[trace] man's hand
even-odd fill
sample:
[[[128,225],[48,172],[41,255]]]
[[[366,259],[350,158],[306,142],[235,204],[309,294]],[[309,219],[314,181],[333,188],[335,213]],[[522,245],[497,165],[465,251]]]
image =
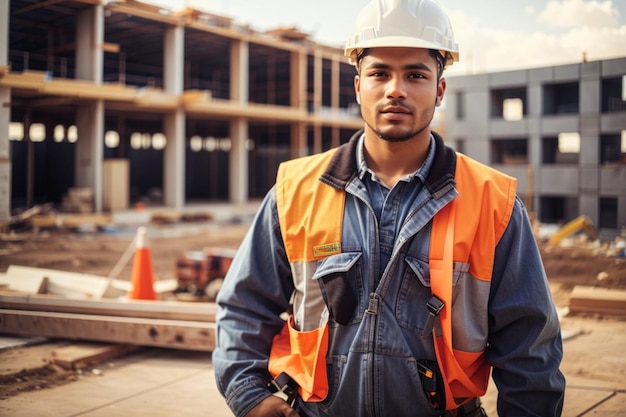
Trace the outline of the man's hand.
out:
[[[270,395],[251,410],[245,417],[300,417],[298,413],[283,400],[273,395]]]

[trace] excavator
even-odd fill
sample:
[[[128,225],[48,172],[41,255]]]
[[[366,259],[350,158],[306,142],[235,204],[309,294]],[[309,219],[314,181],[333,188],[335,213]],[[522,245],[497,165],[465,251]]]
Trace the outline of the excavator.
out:
[[[557,230],[557,232],[550,237],[548,241],[548,246],[557,246],[563,239],[572,234],[581,230],[587,233],[591,239],[595,240],[598,239],[598,234],[590,219],[586,215],[581,215],[567,223]]]

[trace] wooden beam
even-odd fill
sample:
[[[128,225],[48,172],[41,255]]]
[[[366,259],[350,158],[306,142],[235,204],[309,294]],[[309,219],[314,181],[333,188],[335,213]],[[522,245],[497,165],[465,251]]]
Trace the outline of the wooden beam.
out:
[[[571,313],[599,314],[616,315],[621,315],[626,316],[626,291],[613,289],[601,288],[586,286],[575,286],[570,296],[570,303],[569,308]]]
[[[46,72],[28,70],[21,73],[8,72],[0,76],[0,86],[15,88],[25,88],[37,90],[43,87],[48,77]]]
[[[133,300],[128,301],[81,299],[70,299],[45,295],[19,294],[0,291],[0,309],[7,309],[64,313],[97,315],[165,320],[166,319],[172,320],[206,322],[208,323],[215,322],[215,316],[218,306],[214,303],[191,303],[171,301]]]
[[[119,53],[120,49],[120,45],[115,43],[103,42],[100,46],[103,52],[114,53]]]
[[[14,310],[0,310],[0,333],[23,335],[34,335],[58,338],[132,344],[136,345],[202,351],[213,351],[215,347],[215,324],[205,322],[170,320],[160,320],[137,318],[78,314]]]

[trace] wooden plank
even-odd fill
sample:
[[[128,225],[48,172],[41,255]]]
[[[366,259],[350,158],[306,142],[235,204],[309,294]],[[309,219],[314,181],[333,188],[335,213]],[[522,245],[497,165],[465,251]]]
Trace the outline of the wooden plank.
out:
[[[150,319],[162,319],[205,322],[215,322],[215,316],[218,306],[214,303],[191,303],[172,301],[133,300],[124,302],[108,300],[69,299],[44,295],[18,294],[0,291],[0,309],[6,309],[83,314],[141,318]]]
[[[103,295],[103,298],[116,298],[122,296],[127,292],[131,291],[132,287],[132,282],[123,280],[116,279],[110,282],[110,286],[107,290]],[[178,281],[173,278],[171,279],[163,279],[153,282],[154,291],[158,294],[174,291],[178,286]]]
[[[180,103],[184,105],[188,103],[200,101],[208,101],[212,99],[212,95],[211,91],[207,90],[186,90],[180,98]]]
[[[28,70],[21,73],[7,72],[0,79],[0,86],[3,86],[17,88],[29,88],[38,89],[43,87],[48,77],[48,73],[41,71],[32,71]]]
[[[569,308],[571,313],[588,313],[597,314],[620,315],[626,315],[626,291],[613,289],[584,286],[575,286],[571,294]]]
[[[120,49],[120,45],[116,43],[104,42],[100,45],[101,49],[105,52],[112,53],[119,53]]]
[[[118,298],[131,290],[132,282],[115,279],[110,281],[107,277],[88,274],[14,265],[10,265],[5,274],[0,279],[0,283],[5,284],[17,291],[34,294],[43,292],[39,288],[39,282],[45,278],[47,279],[45,292],[70,298]],[[156,280],[153,285],[155,292],[159,294],[175,290],[178,284],[176,279]]]
[[[38,294],[45,293],[46,285],[48,280],[45,276],[36,275],[20,276],[19,278],[11,277],[6,273],[0,274],[0,283],[6,290],[34,294]]]
[[[213,351],[215,347],[215,323],[173,320],[159,320],[139,318],[62,313],[14,310],[0,310],[0,333],[23,335],[35,335],[49,337],[80,340],[86,340],[180,349],[202,351]]]
[[[106,344],[84,343],[79,343],[54,349],[51,353],[52,362],[67,370],[74,370],[85,369],[91,365],[128,354],[138,349],[136,345],[118,344]]]
[[[68,97],[75,97],[112,100],[131,101],[135,99],[137,92],[137,87],[126,86],[116,83],[112,83],[96,84],[94,81],[70,79],[53,79],[46,82],[40,86],[41,91],[46,93]]]
[[[69,298],[101,298],[105,292],[109,284],[107,278],[89,274],[62,271],[40,268],[29,267],[17,265],[10,265],[7,270],[6,275],[10,284],[25,279],[39,279],[48,278],[47,292],[53,294],[62,295]]]

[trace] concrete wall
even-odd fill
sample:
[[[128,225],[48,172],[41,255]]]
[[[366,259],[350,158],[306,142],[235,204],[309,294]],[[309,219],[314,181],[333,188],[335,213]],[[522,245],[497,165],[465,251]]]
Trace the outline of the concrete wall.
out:
[[[448,78],[446,116],[447,141],[453,145],[462,141],[467,155],[516,177],[518,181],[518,194],[532,193],[535,210],[541,219],[540,197],[562,197],[568,207],[563,214],[569,216],[583,214],[588,215],[596,226],[608,221],[600,218],[600,198],[613,198],[617,200],[617,228],[626,227],[626,162],[600,165],[601,135],[617,135],[626,129],[626,111],[602,112],[602,84],[604,79],[626,76],[626,57],[615,59],[533,69],[452,77]],[[580,136],[580,149],[576,164],[542,164],[543,139],[556,137],[563,132],[578,132]],[[493,102],[492,91],[525,88],[524,113],[522,120],[508,121],[499,116],[492,117]],[[504,140],[509,139],[527,139],[527,159],[529,167],[495,164],[492,149],[492,140]],[[577,91],[564,85],[574,84],[578,91],[578,103],[559,103],[560,96],[575,95]],[[545,114],[545,109],[552,107],[566,112],[556,114]],[[572,213],[567,201],[577,201],[577,213]]]

